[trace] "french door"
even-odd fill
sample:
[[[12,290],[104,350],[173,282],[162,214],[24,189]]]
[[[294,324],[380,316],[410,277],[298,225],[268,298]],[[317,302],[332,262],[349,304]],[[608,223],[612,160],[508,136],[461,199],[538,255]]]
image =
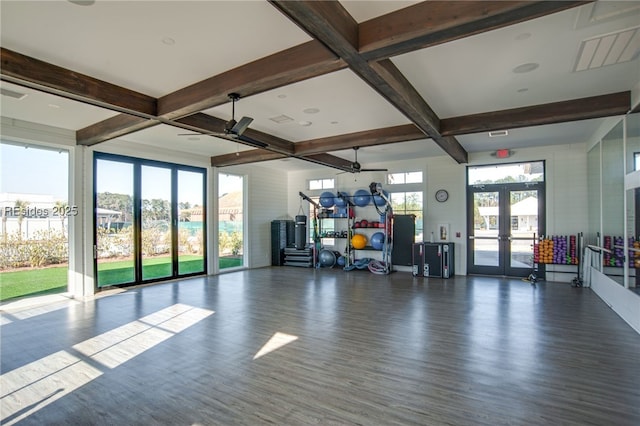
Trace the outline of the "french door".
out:
[[[94,252],[97,287],[132,284],[206,273],[205,205],[205,169],[100,153],[96,153],[94,164],[95,241]]]
[[[469,185],[467,191],[468,217],[468,273],[476,274],[527,277],[533,270],[533,248],[534,238],[544,232],[544,182],[524,182],[522,183],[490,184]]]

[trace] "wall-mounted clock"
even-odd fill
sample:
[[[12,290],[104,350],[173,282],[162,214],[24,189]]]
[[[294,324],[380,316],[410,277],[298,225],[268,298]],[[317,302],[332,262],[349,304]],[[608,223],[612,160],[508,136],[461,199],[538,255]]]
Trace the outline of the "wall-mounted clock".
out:
[[[449,195],[447,190],[443,189],[436,190],[435,197],[438,202],[444,202],[448,200]]]

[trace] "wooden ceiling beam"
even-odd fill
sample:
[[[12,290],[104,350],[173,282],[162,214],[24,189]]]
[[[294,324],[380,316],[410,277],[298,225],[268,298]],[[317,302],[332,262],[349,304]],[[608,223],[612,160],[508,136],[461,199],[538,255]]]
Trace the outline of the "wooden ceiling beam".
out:
[[[279,159],[286,158],[288,157],[283,154],[267,151],[263,149],[251,149],[253,150],[240,151],[235,153],[220,155],[211,157],[211,166],[222,167],[246,164]]]
[[[152,118],[156,116],[156,99],[152,97],[76,72],[0,47],[0,76],[2,80],[48,93],[119,112],[123,112],[145,118]]]
[[[369,63],[358,51],[358,25],[339,2],[327,1],[291,1],[269,0],[272,4],[307,33],[324,44],[347,63],[352,70],[414,123],[421,130],[431,138],[459,163],[467,163],[468,154],[455,138],[442,136],[439,132],[439,121],[437,116],[417,91],[389,59]]]
[[[550,124],[626,114],[631,108],[631,93],[627,91],[618,93],[545,104],[450,118],[440,120],[443,137]],[[303,141],[294,144],[296,157],[307,157],[316,154],[347,149],[411,141],[425,138],[425,134],[412,124],[407,124]],[[253,158],[261,158],[260,150],[244,151],[246,157],[236,160],[233,165],[254,162]]]
[[[143,118],[128,114],[119,114],[110,118],[76,131],[76,145],[90,146],[112,139],[129,134],[133,132],[152,127],[160,123],[156,120]]]
[[[290,157],[337,169],[343,171],[351,171],[351,161],[326,153],[319,153],[302,156],[294,155],[286,155],[267,151],[263,149],[254,149],[231,154],[227,154],[211,157],[211,166],[222,167],[274,160]]]
[[[565,101],[476,114],[450,118],[441,120],[441,134],[449,136],[493,131],[574,121],[626,114],[631,108],[631,93],[627,91],[617,93]]]
[[[363,147],[410,141],[414,140],[425,139],[425,134],[412,124],[401,125],[357,132],[346,134],[303,141],[295,143],[295,153],[298,155],[307,155],[349,149],[356,147]]]
[[[373,61],[383,59],[466,37],[501,28],[593,2],[592,1],[425,1],[360,23],[358,32],[359,52],[366,60]]]
[[[179,118],[229,102],[228,94],[233,92],[245,97],[346,68],[346,64],[317,41],[313,40],[276,53],[230,70],[174,92],[158,99],[158,114],[161,118],[171,120]]]

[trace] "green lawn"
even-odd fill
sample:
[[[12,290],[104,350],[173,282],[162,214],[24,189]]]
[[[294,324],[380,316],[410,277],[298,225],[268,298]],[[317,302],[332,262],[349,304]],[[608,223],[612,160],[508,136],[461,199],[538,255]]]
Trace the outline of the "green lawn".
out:
[[[0,273],[0,301],[20,297],[60,293],[67,290],[67,265],[35,269],[30,269]],[[130,283],[134,280],[132,261],[118,261],[101,263],[98,272],[100,286],[105,286],[122,283]],[[145,259],[143,267],[143,276],[145,280],[170,276],[170,257],[160,257],[155,258]],[[187,274],[204,271],[203,258],[198,256],[181,256],[179,264],[179,274]],[[219,258],[220,269],[242,266],[242,259],[232,258]]]
[[[59,293],[67,290],[67,273],[68,269],[66,265],[64,266],[50,267],[39,269],[33,269],[0,273],[0,301],[28,295],[39,295]]]
[[[38,269],[29,269],[0,273],[0,301],[20,297],[59,293],[67,290],[67,265],[63,266],[56,266]],[[131,261],[119,261],[99,264],[99,283],[104,286],[120,283],[128,283],[133,281],[133,267]],[[145,280],[157,278],[170,275],[170,260],[167,256],[158,258],[146,259],[143,267]],[[203,258],[196,256],[181,256],[179,264],[179,274],[186,274],[198,272],[203,270]]]

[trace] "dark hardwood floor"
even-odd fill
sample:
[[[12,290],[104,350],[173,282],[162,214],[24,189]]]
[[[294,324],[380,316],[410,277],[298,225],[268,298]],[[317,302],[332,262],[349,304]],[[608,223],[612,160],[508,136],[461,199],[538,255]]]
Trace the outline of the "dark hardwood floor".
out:
[[[456,277],[448,280],[415,278],[403,271],[384,276],[359,271],[273,267],[142,287],[84,302],[71,301],[32,316],[27,312],[3,312],[1,332],[2,424],[47,425],[235,425],[313,425],[640,425],[640,337],[590,290],[559,283],[540,283],[535,287],[521,280],[481,277]]]

